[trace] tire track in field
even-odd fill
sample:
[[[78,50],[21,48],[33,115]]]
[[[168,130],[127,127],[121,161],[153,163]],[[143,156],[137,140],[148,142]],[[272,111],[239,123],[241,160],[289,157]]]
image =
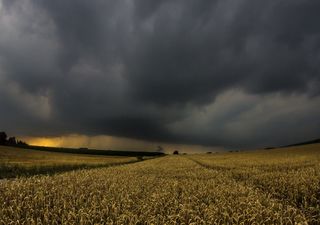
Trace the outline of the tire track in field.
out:
[[[269,199],[273,200],[285,206],[289,206],[297,210],[302,214],[306,216],[306,212],[300,207],[287,200],[280,198],[272,193],[266,188],[260,187],[262,186],[255,185],[252,183],[245,182],[245,179],[240,177],[244,177],[242,176],[237,176],[233,173],[230,174],[226,173],[226,176],[232,179],[236,182],[239,183],[244,186],[258,190],[261,194],[267,195]],[[200,162],[192,158],[186,157],[184,157],[192,161],[198,165],[202,167],[207,169],[221,172],[225,172],[235,170],[234,168],[229,168],[218,166],[211,166]],[[241,173],[238,173],[238,175],[241,175]]]

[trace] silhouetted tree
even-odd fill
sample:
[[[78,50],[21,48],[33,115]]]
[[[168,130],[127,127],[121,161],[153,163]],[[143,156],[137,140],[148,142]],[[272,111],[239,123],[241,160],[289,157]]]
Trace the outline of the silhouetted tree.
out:
[[[178,155],[179,153],[176,149],[173,153],[174,155]]]
[[[10,137],[7,142],[8,145],[12,145],[13,146],[17,145],[17,142],[15,137]]]
[[[20,140],[18,142],[17,140],[17,145],[19,146],[23,146],[21,147],[26,146],[27,146],[29,145],[25,142]]]
[[[20,140],[18,140],[14,137],[11,137],[7,139],[7,134],[4,132],[0,132],[0,145],[6,145],[15,146],[19,146],[24,147],[29,145],[25,142]]]
[[[5,145],[7,141],[7,134],[4,132],[0,132],[0,145]]]

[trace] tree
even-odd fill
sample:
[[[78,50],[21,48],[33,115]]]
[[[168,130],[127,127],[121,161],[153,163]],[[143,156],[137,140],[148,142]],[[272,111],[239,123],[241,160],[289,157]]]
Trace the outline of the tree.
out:
[[[173,153],[174,155],[178,155],[179,153],[178,149],[177,151],[176,149]]]
[[[17,145],[19,146],[23,146],[21,147],[26,146],[27,146],[29,145],[25,142],[20,140],[18,142],[17,140]]]
[[[7,134],[4,132],[0,132],[0,145],[5,145],[7,141]]]
[[[17,145],[17,142],[15,137],[10,137],[7,142],[8,145],[12,145],[13,146]]]
[[[14,137],[11,137],[7,139],[7,134],[4,132],[0,132],[0,145],[6,145],[15,146],[19,146],[24,147],[29,145],[25,142],[20,140],[18,140]]]

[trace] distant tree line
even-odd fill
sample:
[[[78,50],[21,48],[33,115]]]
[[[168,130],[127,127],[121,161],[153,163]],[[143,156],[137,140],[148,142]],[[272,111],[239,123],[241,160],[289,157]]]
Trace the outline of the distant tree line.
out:
[[[28,144],[20,140],[18,140],[14,137],[8,137],[6,133],[4,132],[0,132],[0,145],[13,146],[28,146]]]

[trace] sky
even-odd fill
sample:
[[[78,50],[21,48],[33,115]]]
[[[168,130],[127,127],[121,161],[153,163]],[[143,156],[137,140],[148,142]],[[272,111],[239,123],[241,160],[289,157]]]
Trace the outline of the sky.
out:
[[[199,150],[253,148],[282,145],[320,138],[320,0],[308,0],[250,1],[246,0],[100,0],[57,0],[53,1],[39,0],[0,0],[0,129],[12,135],[21,137],[34,144],[99,148],[154,149],[159,145],[176,148]]]

